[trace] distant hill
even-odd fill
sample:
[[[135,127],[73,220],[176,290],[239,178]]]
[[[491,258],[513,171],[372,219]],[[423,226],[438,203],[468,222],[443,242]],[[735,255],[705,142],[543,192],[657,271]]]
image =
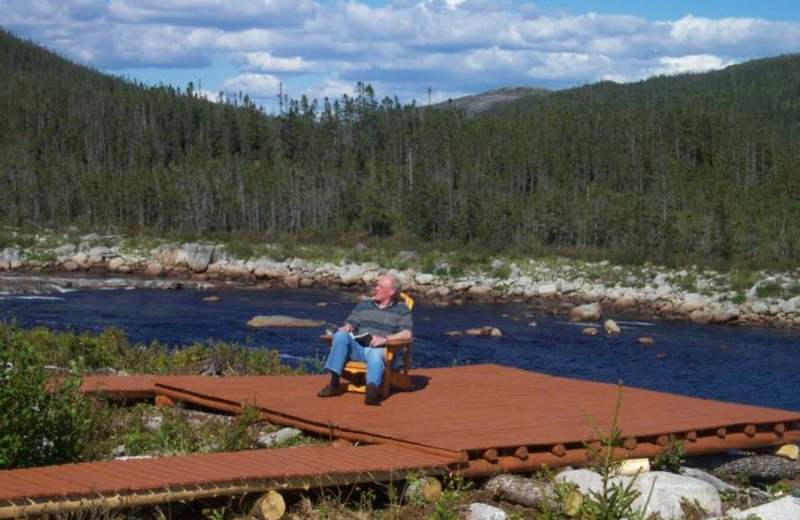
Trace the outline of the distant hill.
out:
[[[391,98],[377,99],[370,85],[356,84],[354,94],[335,100],[290,100],[279,116],[267,116],[246,97],[211,102],[197,97],[193,87],[148,87],[72,63],[43,48],[0,31],[0,224],[118,229],[123,232],[204,237],[236,234],[260,240],[266,237],[351,235],[368,236],[396,235],[432,245],[445,241],[485,245],[489,251],[512,248],[539,254],[571,254],[631,262],[692,262],[740,266],[795,265],[800,253],[800,55],[755,60],[714,72],[658,77],[630,84],[600,83],[565,90],[503,89],[431,107],[406,106]]]
[[[535,96],[542,96],[550,93],[551,91],[544,88],[530,87],[506,87],[479,94],[460,97],[433,105],[434,108],[454,107],[465,110],[468,115],[474,115],[495,108],[497,105],[507,103]]]

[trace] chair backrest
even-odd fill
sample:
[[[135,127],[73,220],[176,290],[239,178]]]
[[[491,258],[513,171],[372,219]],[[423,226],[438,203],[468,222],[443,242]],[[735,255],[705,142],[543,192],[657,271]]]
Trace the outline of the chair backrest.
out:
[[[398,298],[405,303],[409,310],[413,310],[412,309],[414,305],[414,300],[410,296],[403,292],[400,292]]]

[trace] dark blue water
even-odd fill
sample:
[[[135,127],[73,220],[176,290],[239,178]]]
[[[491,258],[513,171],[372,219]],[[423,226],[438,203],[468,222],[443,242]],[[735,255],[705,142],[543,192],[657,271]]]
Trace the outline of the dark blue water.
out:
[[[416,343],[412,354],[415,367],[450,366],[456,364],[497,363],[555,375],[607,382],[623,380],[626,385],[707,398],[800,411],[800,333],[768,329],[723,327],[676,323],[617,320],[624,332],[618,336],[583,336],[580,325],[532,313],[525,305],[469,305],[439,309],[419,303],[414,309]],[[289,362],[324,357],[326,348],[317,338],[323,329],[249,330],[244,325],[254,315],[279,314],[319,319],[339,323],[347,316],[354,302],[355,294],[310,290],[234,290],[207,292],[147,290],[79,291],[47,297],[0,296],[0,319],[7,322],[15,318],[22,326],[47,325],[51,328],[96,331],[115,326],[127,332],[132,342],[158,341],[173,345],[186,345],[196,341],[223,340],[279,350]],[[501,339],[475,338],[448,338],[443,333],[491,324],[504,332]],[[655,338],[655,346],[641,346],[635,340],[644,335]],[[203,302],[204,296],[219,295],[219,303]],[[535,328],[527,325],[533,319],[539,324]]]

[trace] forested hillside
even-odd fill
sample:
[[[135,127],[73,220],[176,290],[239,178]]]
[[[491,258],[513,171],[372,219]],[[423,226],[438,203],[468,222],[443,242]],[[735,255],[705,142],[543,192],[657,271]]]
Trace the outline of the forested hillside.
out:
[[[75,65],[0,30],[0,221],[11,224],[113,226],[129,232],[248,233],[261,236],[362,232],[376,235],[403,234],[424,240],[448,240],[548,252],[572,251],[633,260],[774,263],[787,265],[800,255],[800,55],[759,60],[715,72],[659,78],[628,85],[603,83],[527,98],[470,118],[458,109],[419,108],[390,98],[378,100],[369,85],[356,85],[353,95],[337,100],[293,100],[279,116],[267,116],[245,97],[214,102],[198,98],[190,86],[183,91],[170,87],[146,87]]]

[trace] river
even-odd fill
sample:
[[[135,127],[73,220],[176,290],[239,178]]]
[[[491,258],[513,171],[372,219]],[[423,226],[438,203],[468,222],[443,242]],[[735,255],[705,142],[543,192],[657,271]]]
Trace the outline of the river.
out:
[[[608,382],[623,381],[625,385],[712,399],[800,411],[800,333],[792,331],[636,320],[611,315],[624,330],[619,336],[583,336],[583,325],[533,312],[523,304],[467,304],[455,307],[440,308],[418,303],[414,309],[416,343],[413,348],[413,364],[417,367],[435,367],[459,364],[496,363],[561,376]],[[90,290],[41,295],[0,295],[0,320],[15,320],[26,328],[42,324],[58,330],[99,331],[112,326],[125,330],[132,342],[158,341],[172,345],[186,345],[197,341],[222,340],[279,350],[288,364],[323,358],[326,348],[317,338],[323,329],[250,330],[244,325],[253,315],[284,315],[321,319],[338,324],[347,316],[357,294],[318,290],[253,290],[231,289],[207,291],[130,290]],[[498,339],[445,336],[445,332],[489,325],[502,329],[503,337]],[[642,346],[636,340],[643,335],[654,338],[655,346]],[[211,304],[202,299],[216,295],[220,301]]]

